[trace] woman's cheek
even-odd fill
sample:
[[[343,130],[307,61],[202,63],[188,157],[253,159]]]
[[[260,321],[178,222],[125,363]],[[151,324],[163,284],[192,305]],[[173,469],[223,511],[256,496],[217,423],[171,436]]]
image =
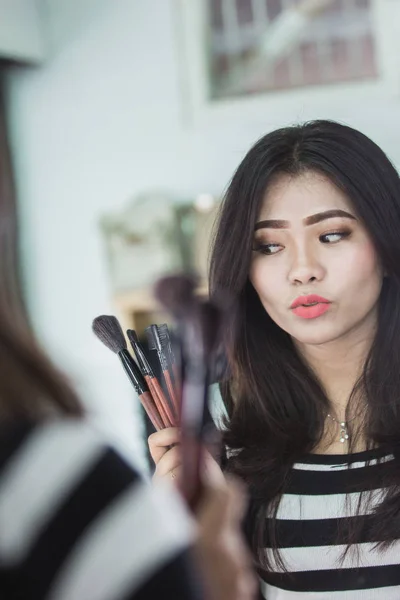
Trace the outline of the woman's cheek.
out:
[[[274,257],[274,264],[271,264],[272,261],[268,262],[268,257],[263,257],[264,260],[255,259],[250,270],[250,281],[264,304],[266,302],[275,304],[277,298],[282,297],[282,280],[283,266],[282,264],[278,265],[277,257]]]

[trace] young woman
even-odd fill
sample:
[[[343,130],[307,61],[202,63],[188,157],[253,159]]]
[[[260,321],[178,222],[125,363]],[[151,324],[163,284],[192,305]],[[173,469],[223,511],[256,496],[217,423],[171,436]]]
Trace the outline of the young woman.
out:
[[[142,600],[178,598],[182,600],[251,600],[255,589],[250,564],[240,530],[242,494],[235,484],[225,485],[215,480],[205,486],[195,519],[189,514],[173,486],[156,489],[144,483],[138,474],[86,420],[79,400],[62,375],[57,372],[38,346],[30,329],[18,282],[15,204],[0,100],[0,471],[0,598],[10,600]]]
[[[263,137],[247,154],[231,180],[221,211],[211,263],[211,290],[226,289],[236,296],[238,304],[227,350],[231,365],[231,376],[220,386],[228,415],[224,437],[228,453],[226,469],[239,475],[249,486],[252,500],[247,528],[262,583],[262,594],[269,600],[321,599],[388,600],[400,598],[400,179],[394,167],[379,147],[358,131],[333,122],[317,121],[278,130]],[[157,464],[156,476],[179,470],[180,457],[177,450],[167,452]],[[175,431],[157,433],[150,445],[164,445],[163,436],[174,439]]]

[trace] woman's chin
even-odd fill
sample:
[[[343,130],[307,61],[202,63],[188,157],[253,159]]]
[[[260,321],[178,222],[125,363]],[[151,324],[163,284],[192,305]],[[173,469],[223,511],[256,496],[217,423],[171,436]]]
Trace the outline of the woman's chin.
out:
[[[299,327],[292,328],[288,333],[297,343],[308,345],[320,345],[327,344],[336,340],[341,337],[342,332],[337,331],[336,328],[316,326],[316,323],[315,326]]]

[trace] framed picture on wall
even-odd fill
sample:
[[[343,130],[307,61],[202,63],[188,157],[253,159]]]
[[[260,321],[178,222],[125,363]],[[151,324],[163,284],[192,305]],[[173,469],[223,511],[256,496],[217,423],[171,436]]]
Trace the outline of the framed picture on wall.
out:
[[[181,64],[186,84],[186,94],[194,118],[221,112],[236,114],[270,105],[275,107],[295,97],[299,103],[314,101],[319,106],[334,95],[339,102],[349,98],[350,91],[354,102],[363,101],[367,94],[373,99],[394,97],[399,91],[398,55],[399,43],[396,23],[400,17],[400,1],[396,0],[177,0],[180,19]]]
[[[211,99],[227,98],[312,85],[323,85],[340,82],[370,80],[378,77],[375,38],[375,29],[373,25],[371,0],[321,0],[314,2],[299,0],[239,0],[228,2],[224,0],[208,0],[207,20],[208,62]]]

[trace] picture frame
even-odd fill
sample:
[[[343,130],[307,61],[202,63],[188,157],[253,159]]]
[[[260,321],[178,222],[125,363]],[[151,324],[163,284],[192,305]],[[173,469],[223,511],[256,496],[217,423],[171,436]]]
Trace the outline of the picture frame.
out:
[[[381,104],[397,102],[400,95],[400,76],[397,56],[400,52],[400,41],[396,25],[400,18],[400,3],[395,0],[370,0],[371,17],[373,22],[376,69],[376,77],[364,80],[340,81],[328,84],[316,84],[229,97],[215,98],[212,93],[210,75],[208,0],[175,0],[176,29],[185,116],[192,126],[213,126],[226,121],[262,118],[268,123],[271,114],[271,122],[301,119],[309,114],[321,114],[321,107],[335,107],[338,112],[345,110],[350,101],[352,106],[368,101],[372,104]]]

